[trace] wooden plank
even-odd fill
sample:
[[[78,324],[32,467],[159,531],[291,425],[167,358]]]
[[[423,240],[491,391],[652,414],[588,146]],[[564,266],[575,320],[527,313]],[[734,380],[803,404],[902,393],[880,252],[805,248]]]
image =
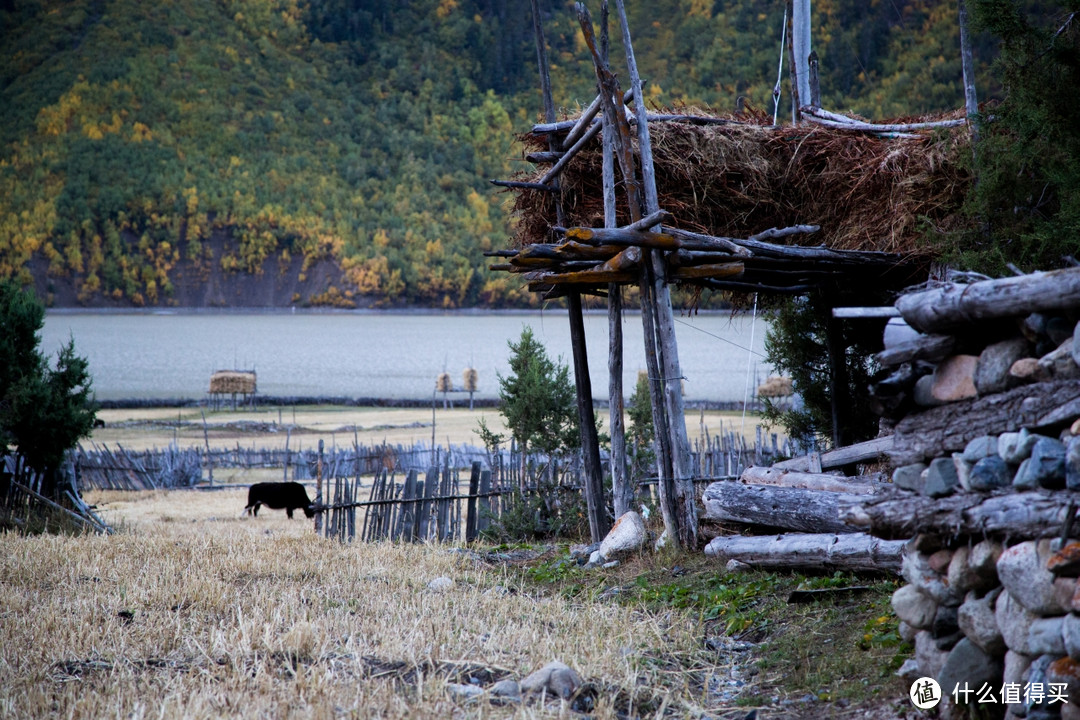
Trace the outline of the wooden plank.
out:
[[[739,479],[741,483],[749,485],[762,485],[819,491],[840,492],[856,494],[871,494],[885,486],[879,474],[857,478],[846,478],[839,476],[782,469],[774,465],[773,467],[750,466],[744,470]]]
[[[469,497],[467,503],[467,512],[465,542],[474,542],[477,538],[477,495],[479,491],[479,487],[481,471],[481,464],[476,460],[472,465],[469,486]]]
[[[892,449],[894,442],[892,435],[834,449],[820,455],[820,468],[825,469],[842,467],[852,464],[877,460],[888,453]],[[774,463],[772,467],[779,470],[810,472],[811,464],[810,455]]]
[[[714,538],[705,548],[705,554],[722,562],[735,561],[757,568],[866,572],[900,572],[905,540],[888,541],[862,533],[809,533],[768,536],[731,536]]]

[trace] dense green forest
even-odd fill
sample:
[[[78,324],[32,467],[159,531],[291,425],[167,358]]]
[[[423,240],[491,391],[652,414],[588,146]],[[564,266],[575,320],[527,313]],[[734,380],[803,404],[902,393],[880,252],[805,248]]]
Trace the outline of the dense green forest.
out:
[[[481,251],[505,245],[510,232],[507,197],[486,182],[525,168],[515,136],[536,121],[540,104],[529,3],[490,0],[208,0],[0,0],[0,278],[67,280],[80,303],[175,304],[178,267],[232,274],[304,273],[327,259],[340,271],[292,302],[346,305],[509,306],[533,302],[517,279],[487,272]],[[813,44],[821,57],[823,105],[878,119],[960,108],[963,104],[956,2],[816,0]],[[658,0],[629,4],[630,24],[649,99],[658,105],[733,109],[738,95],[768,110],[777,73],[784,2],[777,0]],[[557,102],[571,112],[594,96],[594,77],[570,1],[541,0]],[[996,92],[987,67],[994,45],[982,34],[975,39],[984,95]]]

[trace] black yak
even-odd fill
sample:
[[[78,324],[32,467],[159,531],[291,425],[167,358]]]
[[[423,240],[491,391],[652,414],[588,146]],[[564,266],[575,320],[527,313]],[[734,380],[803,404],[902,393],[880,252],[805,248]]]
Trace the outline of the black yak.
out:
[[[244,510],[245,515],[250,511],[255,517],[261,504],[273,509],[286,509],[288,518],[293,518],[293,511],[298,508],[303,510],[307,518],[311,518],[315,515],[312,504],[302,484],[294,482],[256,483],[249,488],[247,505]]]

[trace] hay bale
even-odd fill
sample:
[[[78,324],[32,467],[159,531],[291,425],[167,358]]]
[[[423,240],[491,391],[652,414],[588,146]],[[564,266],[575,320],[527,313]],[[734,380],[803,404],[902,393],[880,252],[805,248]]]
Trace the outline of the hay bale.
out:
[[[674,214],[673,227],[720,236],[745,238],[769,228],[806,224],[820,224],[821,232],[788,240],[840,250],[870,250],[930,257],[934,252],[921,229],[929,225],[942,232],[962,226],[960,209],[971,180],[964,159],[970,157],[970,134],[964,127],[941,130],[913,139],[882,139],[871,135],[814,125],[771,127],[771,117],[761,114],[735,124],[713,125],[667,122],[650,124],[660,206]],[[603,227],[601,144],[597,138],[567,165],[560,177],[561,201],[568,214],[566,226]],[[550,241],[555,195],[522,188],[516,192],[514,212],[518,219],[516,241],[520,246]],[[547,150],[547,137],[523,135],[527,150]],[[516,179],[535,182],[546,168],[540,168]],[[631,222],[621,203],[618,225]],[[910,119],[906,122],[960,117],[959,112],[942,117]],[[699,111],[680,109],[685,114],[709,115]]]
[[[436,386],[437,391],[445,393],[453,391],[450,375],[446,371],[437,375]]]
[[[252,371],[216,371],[211,375],[209,391],[210,394],[256,394],[257,380],[256,373]]]
[[[760,397],[774,398],[791,396],[793,393],[793,387],[792,378],[788,377],[773,376],[766,379],[757,389],[757,395]]]
[[[466,368],[463,373],[463,386],[466,392],[474,392],[477,390],[478,380],[478,372],[473,368]]]

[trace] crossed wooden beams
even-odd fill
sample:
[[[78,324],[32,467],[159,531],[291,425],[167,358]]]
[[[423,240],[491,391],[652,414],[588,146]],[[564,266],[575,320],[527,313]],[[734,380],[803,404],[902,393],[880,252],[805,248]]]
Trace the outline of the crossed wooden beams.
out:
[[[505,262],[493,264],[490,269],[523,274],[533,292],[544,292],[550,297],[609,283],[630,284],[639,282],[643,248],[665,251],[667,281],[694,284],[721,290],[799,293],[831,283],[854,283],[860,285],[876,281],[910,261],[900,254],[866,251],[849,251],[779,244],[768,241],[818,231],[818,226],[808,225],[774,228],[745,239],[711,236],[670,227],[671,213],[661,210],[622,228],[553,228],[563,241],[556,243],[535,243],[516,250],[489,251],[484,255],[505,258]],[[648,229],[662,223],[663,232]]]

